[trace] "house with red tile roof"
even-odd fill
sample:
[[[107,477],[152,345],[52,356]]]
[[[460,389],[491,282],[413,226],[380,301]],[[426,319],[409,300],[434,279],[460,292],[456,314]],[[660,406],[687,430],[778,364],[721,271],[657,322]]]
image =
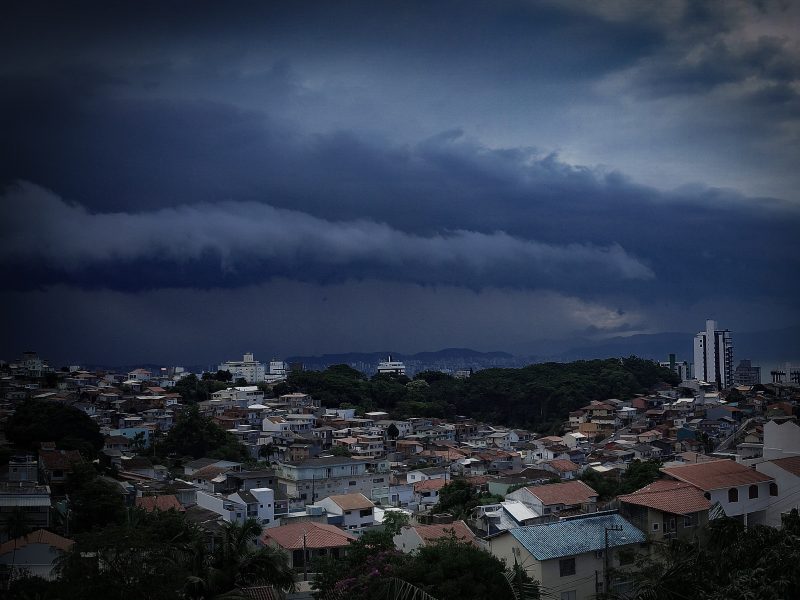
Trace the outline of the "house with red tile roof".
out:
[[[266,545],[282,549],[289,555],[290,566],[294,568],[301,568],[305,565],[309,566],[316,558],[330,556],[337,558],[346,554],[351,543],[357,539],[354,535],[346,532],[333,525],[305,521],[272,528],[265,529],[259,539],[260,545]]]
[[[83,462],[83,458],[77,450],[69,450],[49,449],[41,448],[39,451],[39,467],[42,472],[45,482],[50,485],[63,483],[66,479],[68,474],[72,472],[73,464]]]
[[[586,513],[595,512],[597,508],[598,493],[582,481],[578,481],[523,487],[506,495],[506,500],[517,500],[530,507],[538,514],[545,516],[556,516],[560,513],[580,511]]]
[[[638,528],[647,533],[652,539],[659,540],[676,538],[683,539],[692,539],[701,528],[707,524],[711,503],[700,489],[686,482],[670,480],[658,480],[630,494],[619,496],[620,513]]]
[[[49,580],[54,579],[53,569],[56,561],[62,553],[68,551],[75,542],[43,529],[39,529],[23,537],[7,541],[0,546],[0,563],[3,569],[13,567],[12,577],[25,572]]]
[[[777,494],[774,477],[768,475],[751,468],[729,460],[718,460],[708,462],[667,467],[660,469],[668,478],[690,484],[700,489],[712,504],[710,519],[721,515],[722,510],[726,516],[737,518],[746,525],[766,524],[766,509]]]
[[[421,510],[432,506],[438,503],[440,490],[449,482],[443,479],[429,479],[422,481],[418,481],[413,484],[413,494],[414,502],[418,505]]]
[[[424,545],[428,545],[442,539],[453,537],[459,541],[478,546],[475,535],[462,519],[448,524],[439,524],[408,526],[404,526],[398,534],[394,536],[393,540],[396,548],[402,552],[409,553]]]
[[[167,494],[168,495],[148,496],[139,497],[135,499],[135,506],[143,509],[148,512],[175,510],[179,512],[185,512],[184,508],[180,503],[175,495]]]

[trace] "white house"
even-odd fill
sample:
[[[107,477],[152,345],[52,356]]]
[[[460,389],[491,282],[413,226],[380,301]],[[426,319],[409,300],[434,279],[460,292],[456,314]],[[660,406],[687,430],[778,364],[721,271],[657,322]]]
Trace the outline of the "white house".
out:
[[[264,393],[256,386],[237,386],[218,391],[212,394],[212,399],[230,403],[230,405],[240,408],[245,408],[254,404],[261,404],[264,400]]]
[[[197,505],[220,515],[227,522],[241,523],[248,519],[256,519],[261,526],[269,527],[277,525],[274,515],[274,491],[269,488],[255,488],[248,491],[242,490],[226,496],[219,494],[202,491],[197,492]]]
[[[739,519],[746,525],[766,524],[767,508],[776,498],[778,491],[774,477],[729,460],[717,460],[708,462],[663,468],[660,470],[670,478],[689,483],[703,491],[706,497],[712,504],[710,517],[719,516],[713,507],[716,502],[727,516]]]
[[[774,479],[774,488],[771,484],[771,491],[777,491],[777,497],[771,497],[771,501],[766,510],[766,524],[778,528],[782,523],[782,516],[795,508],[800,510],[800,456],[788,456],[763,462],[756,465],[757,471]]]
[[[432,479],[447,479],[448,469],[437,467],[428,467],[426,468],[412,470],[407,473],[407,479],[408,483],[415,483]]]
[[[796,422],[788,420],[782,423],[771,420],[764,425],[764,441],[763,458],[768,460],[790,456],[800,456],[800,427]]]
[[[324,508],[329,516],[328,522],[347,530],[357,530],[372,526],[374,522],[374,503],[361,493],[347,494],[330,496],[319,501],[313,505]]]

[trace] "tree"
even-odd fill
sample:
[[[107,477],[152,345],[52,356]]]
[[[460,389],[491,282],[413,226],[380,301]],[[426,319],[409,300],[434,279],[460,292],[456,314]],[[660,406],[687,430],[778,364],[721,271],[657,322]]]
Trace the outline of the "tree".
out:
[[[183,515],[175,511],[147,513],[139,509],[130,509],[121,521],[77,536],[75,546],[57,563],[59,598],[66,600],[81,600],[85,598],[112,598],[116,600],[138,600],[142,598],[164,600],[176,598],[176,591],[195,568],[205,568],[194,563],[193,557],[205,547],[197,529],[186,521]]]
[[[122,522],[125,515],[125,505],[120,488],[114,484],[100,477],[92,464],[74,464],[72,473],[68,475],[66,486],[69,499],[69,526],[71,532],[83,532]]]
[[[146,444],[145,437],[145,432],[141,431],[135,434],[131,441],[131,448],[134,452],[139,453],[144,450]]]
[[[333,456],[344,457],[351,457],[352,455],[351,451],[347,447],[340,445],[336,445],[331,448],[331,453]]]
[[[162,454],[174,453],[179,455],[197,458],[212,456],[228,460],[247,460],[249,456],[247,450],[237,441],[235,437],[218,426],[210,419],[200,414],[197,406],[193,405],[185,409],[178,417],[174,425],[169,431],[160,444],[160,450]]]
[[[386,434],[389,439],[396,440],[399,435],[399,431],[396,425],[392,421],[386,430]]]
[[[278,447],[272,442],[268,443],[259,447],[259,457],[265,459],[269,462],[272,456],[278,451]]]
[[[476,507],[483,504],[502,501],[503,498],[486,493],[476,493],[474,486],[463,478],[454,478],[451,482],[442,487],[439,493],[439,501],[431,511],[435,513],[442,513],[446,512],[457,518],[469,518]]]
[[[642,555],[637,559],[635,570],[625,576],[633,580],[633,592],[624,596],[636,600],[682,600],[686,598],[701,600],[743,600],[753,598],[768,600],[783,600],[800,597],[800,573],[796,567],[800,558],[800,520],[795,509],[785,521],[781,529],[757,525],[746,528],[735,519],[721,518],[712,520],[698,540],[690,543],[675,540],[661,546],[657,556]]]
[[[384,517],[382,523],[384,532],[387,532],[393,536],[398,534],[404,526],[409,525],[409,517],[405,512],[398,510],[388,510],[384,512]]]
[[[243,587],[261,585],[270,585],[286,590],[294,588],[294,574],[288,563],[288,557],[281,551],[271,547],[254,548],[253,544],[261,532],[261,526],[254,520],[250,519],[242,523],[224,523],[213,554],[207,560],[207,567],[202,575],[193,575],[188,577],[184,585],[184,592],[190,599],[202,600],[230,592],[237,587]]]
[[[73,407],[50,401],[28,400],[17,407],[13,415],[8,418],[5,429],[6,437],[19,448],[36,449],[42,442],[53,441],[63,449],[76,449],[93,454],[103,446],[104,438],[95,422],[84,412]]]

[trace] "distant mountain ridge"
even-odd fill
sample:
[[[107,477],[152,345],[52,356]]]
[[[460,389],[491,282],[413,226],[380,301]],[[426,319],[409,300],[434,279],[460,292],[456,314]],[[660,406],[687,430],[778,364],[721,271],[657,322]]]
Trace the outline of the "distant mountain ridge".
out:
[[[670,353],[675,353],[678,360],[693,361],[692,348],[695,332],[667,332],[654,334],[639,334],[627,337],[619,336],[602,340],[575,340],[574,345],[561,341],[552,343],[556,350],[550,354],[515,355],[504,351],[483,352],[467,348],[446,348],[436,351],[426,351],[409,354],[391,351],[334,353],[318,355],[298,355],[287,357],[285,361],[303,363],[306,369],[323,370],[333,364],[350,364],[365,372],[375,371],[378,363],[389,355],[406,363],[411,374],[425,369],[446,369],[506,367],[519,367],[542,362],[567,362],[600,358],[636,356],[659,361],[667,361]],[[785,361],[800,361],[800,325],[782,329],[754,332],[732,332],[735,364],[742,359],[752,359],[756,365],[765,366]],[[161,365],[146,363],[113,367],[92,364],[93,368],[110,368],[120,372],[127,372],[139,366],[157,372]],[[200,372],[206,369],[216,369],[217,363],[185,365],[189,372]]]

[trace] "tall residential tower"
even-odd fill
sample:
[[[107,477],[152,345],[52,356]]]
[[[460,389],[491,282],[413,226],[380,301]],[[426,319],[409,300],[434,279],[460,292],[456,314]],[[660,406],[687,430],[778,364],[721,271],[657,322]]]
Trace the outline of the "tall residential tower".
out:
[[[733,386],[733,345],[730,330],[719,330],[715,320],[706,320],[706,330],[698,333],[694,339],[694,375],[695,379],[715,384],[719,390]]]

